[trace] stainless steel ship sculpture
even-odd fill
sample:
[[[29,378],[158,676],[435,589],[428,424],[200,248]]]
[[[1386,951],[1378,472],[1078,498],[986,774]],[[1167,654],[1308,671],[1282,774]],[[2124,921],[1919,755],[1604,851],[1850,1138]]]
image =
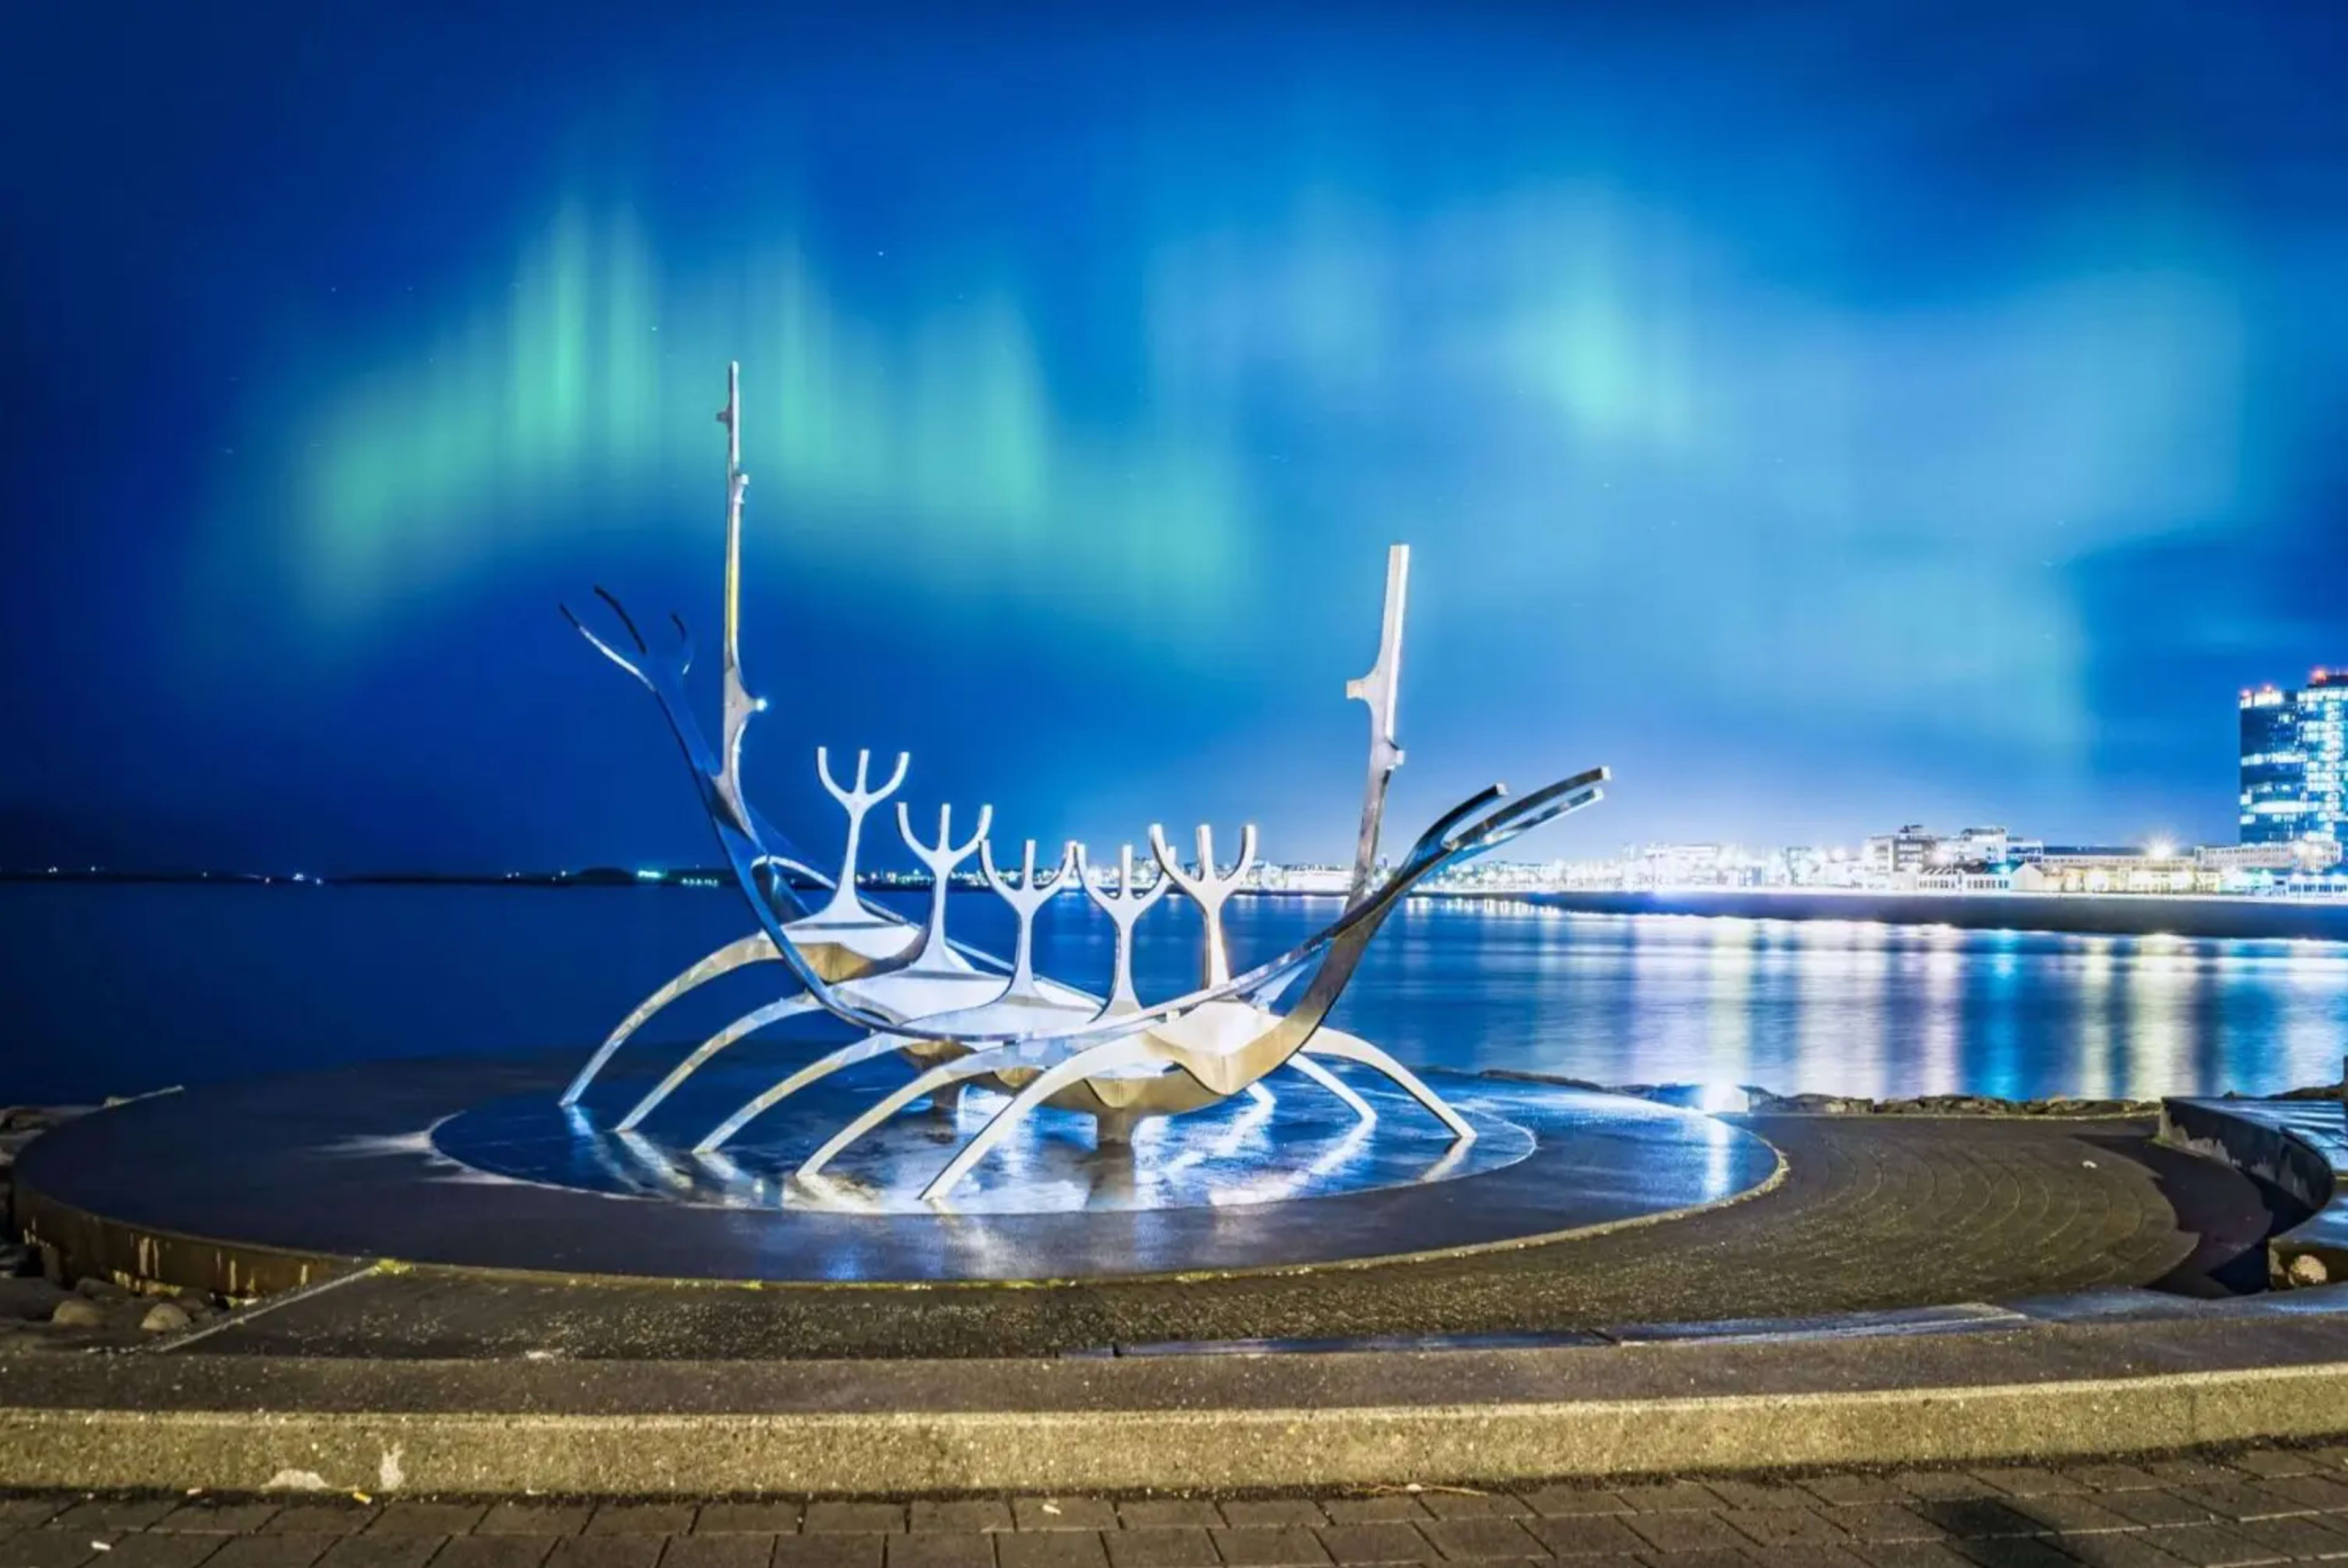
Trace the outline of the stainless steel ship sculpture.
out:
[[[1370,709],[1369,767],[1349,895],[1338,917],[1289,951],[1234,975],[1220,910],[1255,862],[1256,829],[1244,827],[1236,862],[1218,864],[1210,827],[1197,828],[1197,864],[1186,866],[1156,824],[1148,831],[1156,877],[1138,881],[1132,845],[1121,845],[1114,893],[1094,876],[1085,846],[1071,842],[1047,871],[1027,841],[1015,876],[999,869],[988,838],[993,809],[983,805],[968,835],[956,843],[951,805],[940,805],[935,843],[922,842],[903,800],[894,805],[899,835],[934,878],[925,921],[911,921],[858,895],[859,859],[867,815],[903,786],[910,760],[901,753],[885,782],[871,786],[869,753],[859,753],[851,784],[837,779],[827,750],[815,753],[820,781],[847,813],[845,848],[837,876],[825,877],[749,805],[741,784],[741,742],[749,719],[767,706],[746,688],[738,657],[741,516],[748,477],[741,468],[738,364],[719,418],[728,431],[722,732],[713,751],[686,697],[693,642],[675,615],[675,643],[655,650],[613,596],[597,588],[623,635],[606,638],[563,611],[590,643],[653,692],[685,753],[726,860],[758,927],[692,965],[633,1010],[594,1052],[561,1097],[573,1107],[616,1051],[663,1008],[705,983],[751,964],[782,962],[796,987],[704,1040],[624,1113],[614,1130],[627,1135],[695,1071],[736,1042],[788,1017],[822,1013],[854,1027],[860,1037],[779,1079],[699,1138],[694,1153],[711,1157],[747,1123],[808,1086],[856,1064],[895,1052],[916,1070],[911,1081],[871,1103],[805,1159],[794,1174],[810,1182],[846,1148],[921,1099],[950,1103],[973,1083],[1011,1096],[925,1186],[923,1199],[942,1199],[1039,1106],[1090,1115],[1102,1143],[1128,1141],[1138,1119],[1179,1114],[1265,1090],[1262,1081],[1285,1068],[1339,1099],[1367,1124],[1376,1112],[1325,1063],[1354,1062],[1390,1079],[1463,1143],[1477,1136],[1468,1121],[1384,1050],[1325,1024],[1375,932],[1416,883],[1601,798],[1608,770],[1595,767],[1512,801],[1497,784],[1443,814],[1380,876],[1379,846],[1386,785],[1405,757],[1394,737],[1409,553],[1398,544],[1389,553],[1381,650],[1370,672],[1346,689]],[[1035,972],[1034,919],[1046,902],[1077,886],[1108,916],[1117,932],[1112,982],[1105,999]],[[1198,905],[1204,925],[1200,985],[1172,999],[1144,1003],[1132,982],[1135,927],[1170,889]],[[1015,911],[1018,938],[1008,963],[947,938],[950,878],[975,854],[987,884]],[[819,907],[801,899],[803,885],[829,890]]]

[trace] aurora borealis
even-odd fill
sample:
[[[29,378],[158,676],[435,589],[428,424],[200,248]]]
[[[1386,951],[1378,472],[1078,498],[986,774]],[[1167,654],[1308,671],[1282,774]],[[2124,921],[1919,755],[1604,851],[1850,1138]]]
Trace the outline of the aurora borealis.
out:
[[[1416,547],[1399,818],[1481,785],[1613,764],[1616,795],[1544,854],[1656,837],[1846,843],[1905,820],[2003,822],[2053,839],[2230,838],[2234,690],[2343,661],[2348,111],[2337,91],[2348,25],[2325,5],[1902,5],[1197,9],[542,5],[517,0],[486,19],[417,6],[47,8],[0,68],[0,341],[10,398],[0,861],[50,850],[181,864],[532,866],[696,857],[704,836],[648,707],[570,640],[552,610],[598,583],[716,633],[725,362],[743,362],[750,524],[746,657],[774,705],[751,756],[780,817],[808,804],[813,745],[914,752],[913,799],[993,800],[1004,835],[1130,837],[1150,820],[1259,819],[1276,857],[1341,856],[1356,804],[1360,718],[1337,694],[1369,661],[1386,541]]]

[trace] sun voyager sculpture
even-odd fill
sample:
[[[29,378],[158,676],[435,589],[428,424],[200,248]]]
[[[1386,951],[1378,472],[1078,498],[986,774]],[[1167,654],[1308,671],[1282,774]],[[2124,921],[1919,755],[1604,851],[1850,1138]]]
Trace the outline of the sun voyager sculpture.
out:
[[[913,1070],[909,1081],[873,1100],[797,1164],[794,1185],[820,1193],[827,1164],[918,1101],[951,1107],[971,1085],[1009,1096],[926,1182],[922,1199],[942,1201],[1040,1107],[1091,1117],[1101,1145],[1130,1143],[1137,1123],[1270,1093],[1264,1081],[1283,1070],[1344,1104],[1367,1130],[1378,1112],[1327,1064],[1347,1062],[1387,1078],[1464,1145],[1478,1135],[1470,1122],[1386,1051],[1325,1021],[1381,925],[1426,878],[1600,799],[1608,770],[1595,767],[1513,800],[1496,784],[1442,814],[1389,864],[1379,854],[1387,784],[1404,759],[1395,731],[1408,563],[1406,545],[1390,550],[1380,649],[1370,672],[1346,688],[1370,712],[1368,767],[1349,890],[1338,917],[1277,957],[1233,973],[1221,912],[1256,862],[1256,829],[1243,827],[1235,861],[1219,863],[1210,827],[1196,828],[1194,862],[1187,865],[1156,824],[1147,833],[1154,876],[1138,877],[1134,845],[1120,845],[1113,881],[1072,841],[1048,868],[1027,840],[1014,873],[997,864],[985,805],[958,842],[951,805],[940,805],[934,842],[923,839],[904,800],[894,802],[897,832],[933,878],[925,919],[909,919],[859,895],[859,864],[868,815],[904,785],[910,759],[902,753],[877,786],[865,752],[844,782],[825,748],[815,751],[819,780],[846,812],[845,846],[836,875],[825,876],[751,806],[742,787],[741,743],[749,720],[768,706],[745,685],[738,653],[742,510],[748,477],[741,466],[739,368],[733,365],[723,411],[728,443],[721,733],[713,749],[687,698],[694,644],[681,618],[656,648],[609,591],[595,589],[619,627],[606,636],[563,610],[582,637],[652,692],[683,750],[726,861],[755,918],[755,929],[692,965],[635,1008],[602,1043],[560,1097],[572,1110],[623,1043],[679,997],[746,966],[780,963],[791,989],[705,1039],[621,1115],[613,1129],[623,1139],[715,1057],[771,1023],[823,1014],[854,1029],[857,1038],[779,1077],[699,1136],[691,1152],[711,1161],[753,1120],[842,1071],[894,1054]],[[1035,917],[1054,898],[1078,889],[1110,920],[1115,933],[1113,976],[1106,998],[1037,973],[1033,948]],[[1174,892],[1199,907],[1203,930],[1198,985],[1172,999],[1144,1001],[1132,979],[1136,929],[1146,912]],[[1015,914],[1016,940],[1008,961],[948,938],[951,879],[974,855],[986,884]]]

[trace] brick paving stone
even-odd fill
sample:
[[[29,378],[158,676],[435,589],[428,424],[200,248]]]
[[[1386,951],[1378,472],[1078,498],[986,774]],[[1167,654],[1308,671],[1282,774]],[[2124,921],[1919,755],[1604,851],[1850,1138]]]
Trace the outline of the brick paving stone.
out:
[[[1765,1509],[1803,1505],[1812,1501],[1808,1495],[1788,1482],[1729,1480],[1708,1480],[1702,1484],[1731,1509]]]
[[[2323,1515],[2301,1515],[2244,1522],[2231,1527],[2249,1539],[2273,1549],[2292,1559],[2308,1560],[2348,1555],[2348,1534]]]
[[[1890,1477],[1892,1481],[1907,1497],[1937,1501],[1961,1501],[1998,1495],[1996,1489],[1974,1476],[1962,1471],[1906,1471]]]
[[[2040,1527],[2003,1501],[1985,1497],[1939,1501],[1919,1501],[1910,1505],[1919,1515],[1940,1527],[1949,1536],[1956,1540],[1986,1539],[2038,1533]]]
[[[1012,1501],[1015,1529],[1020,1531],[1114,1530],[1119,1527],[1115,1506],[1105,1499],[1076,1497],[1019,1497]]]
[[[1429,1522],[1417,1527],[1447,1559],[1521,1558],[1541,1554],[1540,1542],[1517,1519],[1497,1517]]]
[[[1220,1562],[1211,1535],[1204,1527],[1188,1525],[1132,1527],[1104,1533],[1104,1542],[1113,1568],[1214,1568]]]
[[[1641,1564],[1653,1564],[1659,1568],[1754,1568],[1754,1559],[1746,1554],[1746,1549],[1720,1549],[1715,1548],[1659,1556],[1651,1552],[1627,1561]],[[1593,1563],[1626,1561],[1622,1559],[1577,1559],[1572,1568],[1587,1568]]]
[[[1327,1525],[1316,1532],[1328,1555],[1339,1565],[1421,1563],[1437,1561],[1437,1554],[1430,1542],[1407,1522],[1391,1522]]]
[[[697,1510],[691,1502],[651,1501],[618,1501],[597,1504],[582,1532],[587,1535],[628,1534],[641,1533],[660,1535],[688,1532]]]
[[[891,1534],[885,1540],[884,1555],[885,1568],[995,1568],[992,1537],[978,1532],[932,1532],[917,1534]]]
[[[1120,1501],[1116,1507],[1125,1527],[1193,1526],[1212,1528],[1224,1522],[1214,1504],[1205,1500],[1171,1498]]]
[[[899,1532],[906,1529],[906,1509],[895,1503],[819,1501],[808,1503],[800,1527],[802,1533],[841,1532]]]
[[[217,1535],[187,1533],[176,1534],[139,1533],[125,1535],[115,1541],[103,1559],[106,1568],[194,1568],[219,1549],[223,1538]],[[5,1552],[0,1552],[0,1562],[5,1562]]]
[[[2139,1522],[2116,1512],[2090,1494],[2064,1494],[2016,1497],[2004,1505],[2046,1530],[2065,1534],[2137,1528]]]
[[[2240,1473],[2217,1464],[2199,1460],[2170,1460],[2147,1462],[2141,1467],[2166,1485],[2220,1484],[2240,1480]]]
[[[1961,1554],[1951,1544],[1937,1541],[1901,1541],[1864,1543],[1851,1549],[1873,1568],[1976,1568],[1971,1559]]]
[[[58,1495],[19,1494],[0,1498],[0,1532],[36,1526],[53,1518],[73,1503],[75,1499]]]
[[[2030,1536],[2009,1536],[1961,1541],[1953,1543],[1955,1551],[1982,1568],[2073,1568],[2076,1561],[2043,1539]]]
[[[54,1528],[95,1531],[143,1529],[169,1513],[177,1504],[174,1499],[107,1498],[92,1498],[71,1506],[49,1522]]]
[[[1759,1545],[1832,1544],[1850,1539],[1844,1531],[1819,1513],[1799,1507],[1731,1509],[1719,1517]]]
[[[2244,1568],[2250,1564],[2284,1561],[2284,1554],[2255,1540],[2230,1524],[2214,1523],[2191,1525],[2147,1532],[2146,1540],[2196,1568]]]
[[[694,1534],[742,1532],[773,1534],[791,1534],[798,1530],[801,1509],[796,1501],[725,1501],[703,1503],[691,1528]]]
[[[1975,1467],[1970,1473],[1993,1486],[2001,1493],[2014,1496],[2033,1496],[2057,1493],[2075,1493],[2088,1491],[2085,1482],[2044,1466]]]
[[[1014,1522],[1007,1502],[990,1499],[963,1499],[934,1501],[915,1501],[911,1507],[910,1528],[916,1532],[938,1531],[983,1532],[1012,1530]]]
[[[1509,1492],[1445,1491],[1427,1491],[1418,1495],[1418,1501],[1429,1514],[1437,1519],[1458,1519],[1527,1516],[1532,1512],[1529,1504]]]
[[[225,1501],[209,1499],[185,1501],[147,1528],[156,1531],[232,1534],[254,1533],[281,1509],[278,1503],[263,1501]]]
[[[1632,1511],[1643,1512],[1684,1510],[1706,1510],[1718,1508],[1717,1499],[1703,1486],[1694,1481],[1677,1481],[1616,1487],[1614,1491]]]
[[[2127,1464],[2106,1463],[2066,1466],[2063,1471],[2080,1481],[2096,1491],[2146,1490],[2155,1489],[2163,1484],[2160,1480],[2139,1467]]]
[[[318,1561],[318,1568],[422,1568],[445,1542],[448,1537],[410,1532],[379,1535],[369,1533],[344,1536],[332,1542]]]
[[[1526,1522],[1526,1527],[1553,1553],[1560,1557],[1577,1557],[1613,1553],[1628,1554],[1645,1549],[1648,1543],[1619,1516],[1593,1514],[1541,1518]]]
[[[592,1504],[563,1504],[528,1500],[506,1500],[492,1504],[473,1529],[474,1535],[509,1533],[536,1536],[562,1536],[581,1534],[592,1514]]]
[[[2263,1489],[2281,1497],[2313,1509],[2331,1511],[2348,1510],[2348,1480],[2312,1472],[2299,1475],[2268,1477],[2257,1483]]]
[[[876,1533],[831,1532],[813,1535],[780,1535],[774,1543],[773,1568],[881,1568],[886,1535]]]
[[[2149,1532],[2121,1532],[2084,1536],[2061,1542],[2063,1549],[2090,1568],[2183,1568],[2183,1560],[2164,1552],[2153,1543]]]
[[[2268,1477],[2293,1476],[2314,1473],[2323,1467],[2316,1457],[2303,1450],[2271,1449],[2253,1449],[2227,1456],[2226,1462],[2229,1466],[2254,1476]]]
[[[1334,1523],[1343,1524],[1405,1522],[1422,1520],[1430,1516],[1415,1497],[1401,1492],[1377,1495],[1326,1498],[1320,1500],[1323,1510]]]
[[[340,1535],[314,1533],[263,1533],[260,1535],[232,1537],[221,1544],[219,1551],[207,1560],[207,1568],[309,1568]]]
[[[654,1568],[665,1540],[662,1535],[647,1532],[622,1532],[603,1535],[565,1536],[559,1541],[548,1560],[548,1568]],[[873,1561],[877,1568],[877,1552]]]
[[[996,1536],[995,1546],[1000,1568],[1108,1568],[1106,1550],[1098,1531],[1054,1530],[1034,1532],[1008,1532]]]
[[[1522,1491],[1517,1494],[1535,1513],[1546,1516],[1564,1516],[1630,1512],[1630,1504],[1616,1491],[1566,1484],[1560,1484]]]
[[[778,1537],[770,1532],[733,1532],[667,1537],[658,1568],[767,1568]]]
[[[561,1537],[551,1535],[533,1535],[508,1532],[452,1537],[432,1559],[428,1568],[541,1568]]]
[[[1869,1568],[1865,1560],[1845,1546],[1811,1542],[1793,1545],[1745,1547],[1740,1555],[1759,1568]],[[1676,1568],[1680,1560],[1668,1557],[1658,1560],[1668,1568]]]
[[[406,1533],[451,1536],[469,1532],[487,1512],[487,1505],[401,1500],[386,1501],[376,1518],[366,1527],[369,1534]]]
[[[1311,1530],[1295,1524],[1214,1530],[1210,1533],[1222,1562],[1236,1568],[1293,1568],[1327,1563],[1329,1557]]]
[[[2229,1482],[2178,1486],[2170,1490],[2187,1501],[2205,1505],[2222,1518],[2234,1520],[2279,1516],[2291,1513],[2314,1512],[2314,1505],[2302,1503],[2275,1490],[2271,1484],[2237,1479]]]
[[[2134,1491],[2100,1493],[2095,1500],[2102,1506],[2138,1524],[2148,1526],[2169,1526],[2209,1522],[2218,1516],[2211,1508],[2168,1491]]]
[[[1747,1538],[1729,1526],[1717,1512],[1677,1511],[1628,1515],[1623,1522],[1657,1550],[1669,1553],[1710,1550],[1734,1550],[1746,1543]]]
[[[288,1503],[262,1526],[263,1533],[329,1534],[339,1535],[355,1533],[365,1529],[378,1512],[374,1506],[345,1499],[312,1499]]]
[[[12,1568],[70,1568],[101,1555],[101,1543],[110,1544],[114,1534],[84,1529],[60,1530],[37,1527],[0,1537],[0,1561]]]
[[[1890,1542],[1943,1539],[1948,1533],[1910,1507],[1891,1503],[1879,1503],[1831,1508],[1828,1515],[1849,1536],[1862,1542]]]
[[[1886,1477],[1868,1473],[1805,1477],[1795,1484],[1821,1501],[1834,1505],[1895,1503],[1909,1496]]]
[[[1303,1498],[1227,1500],[1220,1504],[1226,1523],[1233,1527],[1265,1527],[1285,1525],[1317,1526],[1326,1522],[1324,1514],[1313,1500]]]

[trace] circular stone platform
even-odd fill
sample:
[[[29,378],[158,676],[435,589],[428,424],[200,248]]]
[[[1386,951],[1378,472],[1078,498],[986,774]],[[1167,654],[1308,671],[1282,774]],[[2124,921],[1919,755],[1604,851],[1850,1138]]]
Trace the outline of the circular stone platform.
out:
[[[1766,1143],[1715,1119],[1621,1096],[1443,1074],[1428,1080],[1480,1132],[1457,1146],[1411,1102],[1348,1073],[1380,1115],[1366,1133],[1324,1090],[1281,1073],[1271,1103],[1251,1099],[1149,1128],[1129,1151],[1095,1150],[1087,1120],[1045,1112],[1002,1148],[948,1209],[910,1196],[1000,1100],[976,1094],[958,1114],[913,1110],[812,1192],[782,1178],[874,1091],[851,1081],[785,1102],[711,1162],[689,1153],[694,1140],[762,1080],[707,1073],[631,1135],[604,1131],[645,1085],[605,1082],[574,1116],[553,1106],[574,1062],[560,1060],[398,1061],[190,1090],[131,1102],[87,1117],[36,1142],[16,1167],[19,1214],[35,1238],[167,1282],[280,1288],[348,1257],[567,1274],[798,1283],[1018,1281],[1278,1271],[1506,1246],[1684,1213],[1746,1195],[1773,1181],[1780,1162]]]

